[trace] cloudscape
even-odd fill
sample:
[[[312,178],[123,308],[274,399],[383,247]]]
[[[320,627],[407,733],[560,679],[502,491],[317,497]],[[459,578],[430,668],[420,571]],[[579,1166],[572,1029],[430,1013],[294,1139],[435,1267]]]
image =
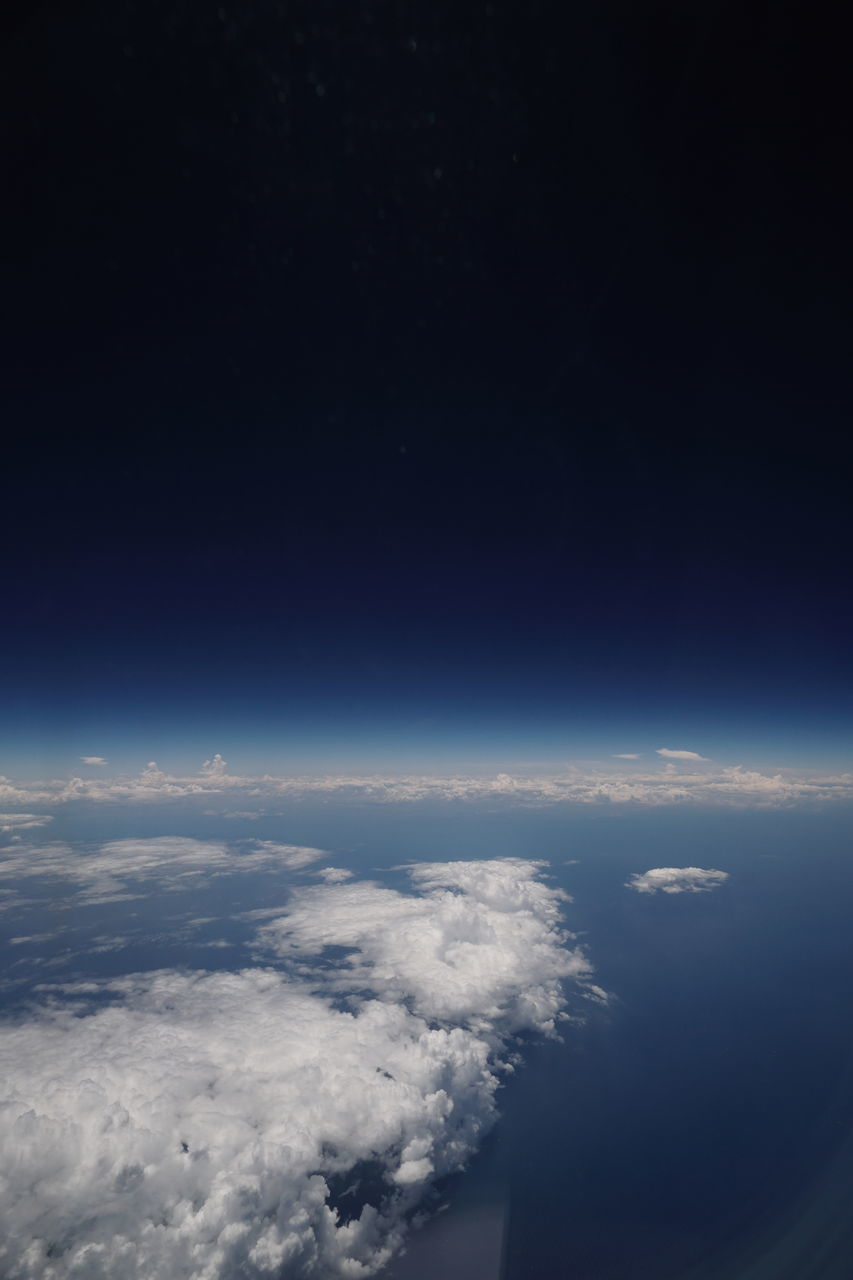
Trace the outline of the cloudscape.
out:
[[[853,273],[846,13],[812,6],[565,4],[560,0],[90,1],[85,5],[7,5],[0,48],[3,326],[0,644],[0,1275],[16,1280],[846,1280],[853,1274],[853,856],[852,515],[850,333]]]

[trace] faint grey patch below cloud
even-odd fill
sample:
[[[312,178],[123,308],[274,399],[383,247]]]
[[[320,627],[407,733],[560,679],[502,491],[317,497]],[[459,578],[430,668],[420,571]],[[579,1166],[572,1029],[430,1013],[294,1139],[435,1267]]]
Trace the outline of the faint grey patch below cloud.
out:
[[[709,759],[696,752],[688,750],[682,749],[658,748],[656,753],[664,758],[687,761],[706,761]]]

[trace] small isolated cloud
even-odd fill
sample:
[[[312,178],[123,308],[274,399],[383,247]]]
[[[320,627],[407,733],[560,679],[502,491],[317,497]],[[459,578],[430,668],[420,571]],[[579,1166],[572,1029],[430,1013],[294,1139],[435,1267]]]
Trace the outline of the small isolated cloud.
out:
[[[53,819],[51,815],[38,815],[25,813],[13,814],[0,813],[0,832],[9,832],[17,830],[38,828],[49,824]]]
[[[641,758],[639,753],[614,753],[613,758],[631,760],[635,760]]]
[[[91,766],[103,766],[108,764],[108,760],[105,758],[97,756],[81,756],[80,758],[84,764]]]
[[[667,867],[651,869],[643,874],[634,873],[624,886],[641,893],[652,894],[659,891],[669,894],[677,894],[685,892],[699,892],[708,891],[717,887],[729,878],[729,874],[721,870],[692,867],[675,868]]]
[[[589,963],[580,951],[569,947],[559,914],[564,898],[540,879],[541,864],[508,859],[475,863],[424,864],[410,869],[414,892],[405,893],[362,881],[301,889],[284,916],[261,929],[278,965],[232,972],[158,971],[107,981],[51,986],[42,1009],[0,1025],[0,1070],[6,1101],[0,1113],[4,1182],[3,1272],[20,1277],[86,1277],[90,1280],[227,1280],[231,1277],[367,1277],[400,1252],[412,1214],[434,1181],[462,1168],[496,1118],[495,1096],[514,1032],[551,1029],[565,1008],[561,979],[578,975],[581,991],[599,1002],[606,994],[589,983]],[[367,1165],[378,1171],[376,1195],[343,1197]]]
[[[341,883],[352,878],[353,873],[347,869],[333,866],[329,866],[321,869],[318,869],[316,873],[325,883],[330,884]]]
[[[657,750],[657,754],[668,759],[674,759],[690,761],[706,761],[708,758],[690,750],[661,748]]]

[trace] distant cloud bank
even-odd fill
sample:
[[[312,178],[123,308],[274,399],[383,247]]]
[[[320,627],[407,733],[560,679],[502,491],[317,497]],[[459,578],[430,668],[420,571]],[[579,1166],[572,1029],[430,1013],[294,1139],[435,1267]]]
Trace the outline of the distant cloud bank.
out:
[[[223,797],[227,802],[227,816],[248,820],[250,803],[258,808],[271,801],[312,797],[385,803],[410,802],[431,799],[545,805],[554,803],[667,805],[684,804],[769,807],[838,799],[853,800],[853,773],[813,776],[783,772],[770,775],[739,767],[705,767],[704,759],[691,752],[662,748],[657,750],[668,762],[657,768],[597,770],[570,767],[560,774],[541,776],[513,775],[502,772],[493,777],[404,775],[248,776],[229,773],[226,761],[218,754],[204,764],[196,776],[176,776],[163,771],[152,761],[138,774],[18,783],[0,775],[0,803],[6,807],[62,804],[75,801],[104,802],[158,802],[196,797]],[[695,761],[704,762],[701,769],[690,768]]]
[[[542,863],[509,858],[479,862],[426,863],[409,868],[413,893],[325,874],[330,883],[297,890],[287,906],[258,928],[258,941],[277,965],[230,973],[167,970],[96,982],[44,985],[42,1009],[0,1025],[0,1070],[6,1101],[0,1116],[4,1194],[0,1271],[24,1278],[85,1276],[92,1280],[228,1280],[232,1277],[368,1276],[400,1250],[410,1217],[433,1181],[463,1167],[496,1117],[495,1096],[514,1032],[551,1033],[566,1011],[562,981],[572,978],[589,1000],[607,997],[589,981],[590,962],[561,924],[562,893],[541,881]],[[168,852],[185,868],[221,858],[219,847],[173,838],[104,853],[124,865],[166,874]]]
[[[625,882],[626,886],[640,893],[653,894],[659,891],[668,894],[678,894],[686,892],[704,892],[718,887],[729,878],[728,873],[720,870],[691,867],[676,868],[666,867],[652,869],[642,874],[634,873],[629,880]]]

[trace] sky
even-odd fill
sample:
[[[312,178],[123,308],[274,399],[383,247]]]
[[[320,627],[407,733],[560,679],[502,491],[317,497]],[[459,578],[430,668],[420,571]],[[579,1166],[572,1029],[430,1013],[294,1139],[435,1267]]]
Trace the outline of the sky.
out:
[[[412,4],[398,11],[362,0],[357,5],[96,5],[60,13],[45,3],[5,16],[3,146],[12,195],[5,209],[4,415],[11,436],[5,463],[0,769],[6,776],[68,776],[90,755],[136,772],[152,759],[183,773],[220,750],[242,773],[521,768],[684,747],[728,765],[837,771],[850,765],[849,506],[846,452],[850,196],[839,167],[841,47],[813,10],[732,6]]]
[[[31,1],[0,14],[0,404],[5,429],[0,482],[0,1119],[3,1158],[0,1270],[32,1280],[69,1275],[152,1280],[388,1274],[390,1280],[470,1274],[471,1251],[505,1280],[847,1280],[852,1159],[850,1035],[851,565],[849,47],[838,6],[557,0],[148,0]]]

